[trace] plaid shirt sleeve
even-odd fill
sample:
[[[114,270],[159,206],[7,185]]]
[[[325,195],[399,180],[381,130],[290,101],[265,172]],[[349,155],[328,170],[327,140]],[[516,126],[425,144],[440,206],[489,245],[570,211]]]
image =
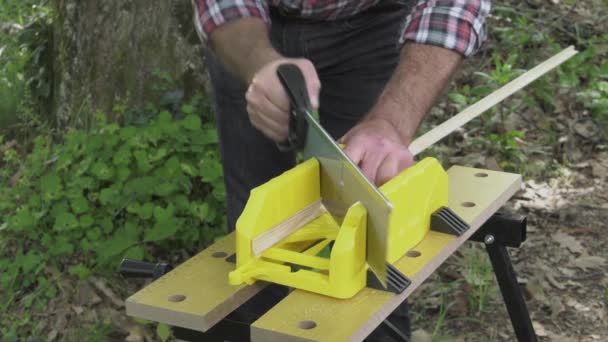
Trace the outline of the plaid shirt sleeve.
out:
[[[261,0],[192,0],[195,11],[195,26],[198,33],[202,40],[206,42],[210,34],[221,25],[245,17],[256,17],[262,19],[267,25],[270,21],[268,14],[268,9],[266,1]]]
[[[490,12],[491,0],[419,0],[409,16],[407,17],[401,37],[401,43],[408,41],[442,47],[456,51],[467,57],[475,53],[486,38],[486,18]]]

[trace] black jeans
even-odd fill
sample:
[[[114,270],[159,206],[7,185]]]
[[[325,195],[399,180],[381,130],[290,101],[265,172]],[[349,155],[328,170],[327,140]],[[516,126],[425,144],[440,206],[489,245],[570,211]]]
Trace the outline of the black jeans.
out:
[[[336,21],[315,21],[292,18],[275,9],[271,11],[272,25],[270,35],[273,46],[286,57],[305,57],[314,63],[321,82],[319,114],[322,125],[336,139],[343,135],[369,112],[386,84],[398,62],[400,51],[398,40],[402,24],[411,7],[400,2],[383,0],[378,5],[350,18]],[[236,221],[244,208],[251,189],[295,166],[295,157],[293,153],[280,152],[274,142],[265,137],[251,125],[246,110],[245,96],[246,86],[226,69],[211,51],[206,51],[206,57],[214,94],[227,198],[229,230],[234,230]],[[403,304],[388,319],[401,330],[409,332],[407,305]],[[386,325],[382,324],[369,336],[369,341],[395,341]],[[279,291],[268,291],[261,303],[247,305],[257,311],[273,305],[272,297],[280,297]]]

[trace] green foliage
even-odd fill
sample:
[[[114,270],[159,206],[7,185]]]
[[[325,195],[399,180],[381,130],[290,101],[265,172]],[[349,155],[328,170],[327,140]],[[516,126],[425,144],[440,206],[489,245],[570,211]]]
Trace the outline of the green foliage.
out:
[[[25,1],[8,1],[0,4],[0,96],[0,131],[9,132],[14,135],[18,133],[29,136],[38,131],[45,128],[45,123],[38,110],[37,104],[41,101],[46,101],[50,97],[49,64],[47,57],[49,41],[49,30],[52,20],[51,12],[44,2],[37,0],[27,0]]]
[[[31,287],[52,299],[54,295],[48,276],[49,268],[83,279],[94,273],[112,270],[120,259],[126,256],[139,259],[153,258],[151,253],[159,249],[167,251],[177,246],[194,252],[224,233],[224,206],[225,196],[215,128],[208,117],[201,117],[193,113],[207,111],[205,98],[199,97],[175,114],[157,110],[154,119],[144,126],[121,126],[106,122],[101,115],[98,124],[89,132],[74,130],[68,132],[63,143],[55,144],[43,136],[36,137],[33,150],[22,164],[10,148],[4,154],[0,181],[3,188],[0,194],[0,242],[4,245],[0,257],[0,308],[6,309],[16,300],[28,305],[38,296],[29,297]],[[20,167],[23,173],[15,186],[9,186],[10,179]]]
[[[169,326],[165,324],[159,323],[157,326],[156,331],[157,335],[160,339],[160,340],[164,342],[168,340],[168,339],[171,334],[171,330]]]
[[[476,245],[464,250],[464,264],[466,268],[465,279],[471,287],[468,297],[469,305],[471,312],[474,316],[478,316],[487,311],[492,296],[496,290],[496,284],[494,279],[492,266],[489,262],[484,250]]]

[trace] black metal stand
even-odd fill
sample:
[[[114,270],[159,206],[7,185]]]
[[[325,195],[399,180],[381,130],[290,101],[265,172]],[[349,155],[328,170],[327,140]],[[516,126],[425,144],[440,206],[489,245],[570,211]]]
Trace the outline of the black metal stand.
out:
[[[517,281],[516,274],[506,247],[511,247],[518,248],[526,237],[526,217],[519,215],[508,215],[501,213],[497,213],[491,218],[472,236],[470,240],[485,243],[486,249],[490,259],[500,289],[518,341],[521,342],[536,342],[537,338],[532,323],[521,289]]]
[[[497,212],[483,224],[477,232],[471,236],[470,241],[483,242],[485,245],[516,335],[519,342],[538,342],[537,337],[534,331],[528,310],[506,247],[518,248],[526,238],[526,216],[507,214]],[[250,326],[257,318],[249,317],[237,317],[238,313],[234,312],[205,333],[183,328],[173,327],[175,337],[181,340],[219,342],[228,341],[232,342],[248,341],[250,337]],[[161,277],[158,270],[162,268],[164,273],[170,271],[170,266],[163,264],[142,263],[136,264],[131,261],[125,260],[121,266],[120,272],[126,276],[146,276],[156,278]],[[452,220],[449,215],[444,220],[450,221],[450,229],[444,231],[459,236],[466,229],[454,229]],[[133,265],[137,266],[142,270],[134,270]]]

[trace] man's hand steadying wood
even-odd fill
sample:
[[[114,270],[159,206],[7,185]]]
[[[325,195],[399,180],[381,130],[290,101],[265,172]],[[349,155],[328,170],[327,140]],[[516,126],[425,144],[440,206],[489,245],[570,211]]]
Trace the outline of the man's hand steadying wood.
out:
[[[439,47],[409,43],[403,49],[399,64],[376,104],[364,120],[348,132],[340,141],[346,145],[345,151],[354,162],[358,164],[366,176],[378,185],[383,184],[414,163],[413,157],[408,148],[420,123],[438,98],[462,59],[461,54]]]

